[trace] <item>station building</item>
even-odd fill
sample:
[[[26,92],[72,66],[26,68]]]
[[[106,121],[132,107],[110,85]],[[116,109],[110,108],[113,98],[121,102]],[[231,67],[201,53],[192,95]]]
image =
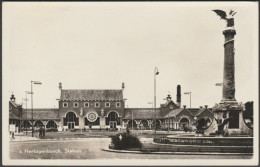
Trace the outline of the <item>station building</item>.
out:
[[[214,118],[211,109],[206,106],[197,108],[187,108],[185,105],[181,107],[181,99],[180,86],[177,87],[177,102],[173,101],[169,94],[166,98],[166,103],[161,104],[159,108],[125,108],[125,100],[123,96],[124,86],[120,89],[114,90],[89,90],[67,89],[62,89],[61,83],[59,84],[60,94],[60,98],[58,99],[59,108],[43,108],[25,109],[15,103],[14,95],[12,95],[9,105],[13,107],[9,109],[9,114],[10,124],[15,124],[18,128],[21,122],[21,128],[26,128],[30,129],[32,126],[37,127],[41,125],[45,126],[46,129],[56,128],[60,131],[68,130],[87,129],[97,129],[101,130],[108,129],[112,130],[119,129],[127,129],[125,128],[147,130],[155,128],[165,130],[183,130],[184,127],[195,128],[197,120],[204,119],[208,121],[208,125],[209,127]]]

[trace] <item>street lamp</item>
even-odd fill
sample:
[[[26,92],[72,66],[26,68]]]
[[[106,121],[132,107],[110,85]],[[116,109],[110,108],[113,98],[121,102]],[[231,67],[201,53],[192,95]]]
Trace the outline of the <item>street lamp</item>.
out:
[[[33,84],[37,84],[38,85],[43,84],[39,81],[31,81],[31,93],[30,91],[31,97],[31,103],[32,117],[32,136],[33,138],[34,129],[33,116]]]
[[[26,103],[26,111],[27,111],[27,100],[28,102],[27,94],[31,94],[31,92],[27,91],[25,91],[26,95],[25,99],[24,100]],[[26,136],[27,134],[27,124],[25,125],[26,127]],[[26,122],[27,120],[27,112],[24,112],[26,113]]]
[[[187,95],[188,93],[190,96],[190,109],[191,107],[191,92],[187,92],[183,93]]]
[[[147,103],[152,105],[152,109],[153,107],[153,102],[149,102]]]
[[[159,72],[157,67],[155,67],[154,72],[154,106],[155,116],[154,120],[155,130],[155,136],[156,134],[156,75],[159,75]]]

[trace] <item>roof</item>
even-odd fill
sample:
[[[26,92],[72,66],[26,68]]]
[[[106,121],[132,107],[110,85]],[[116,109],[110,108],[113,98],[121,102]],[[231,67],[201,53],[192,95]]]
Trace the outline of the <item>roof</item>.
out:
[[[172,110],[163,117],[165,118],[172,117],[176,117],[176,115],[177,115],[185,108],[180,108]]]
[[[21,107],[23,105],[20,105],[10,100],[9,102],[15,107]]]
[[[9,112],[9,119],[14,119],[19,120],[20,118],[13,113],[11,112]]]
[[[199,116],[202,112],[206,110],[206,108],[189,108],[191,109],[187,109],[195,116]],[[207,109],[211,112],[210,110],[212,109],[208,108]]]
[[[124,119],[132,119],[133,116],[133,119],[154,119],[155,117],[155,113],[156,111],[156,118],[161,118],[162,116],[160,110],[160,109],[156,108],[158,109],[154,110],[153,108],[126,108],[125,111],[125,115]]]
[[[39,120],[50,119],[61,119],[59,118],[58,109],[56,108],[36,108],[34,109],[33,110],[33,119]],[[22,113],[23,113],[22,118],[25,119],[32,119],[32,110],[30,109],[24,109]]]
[[[61,90],[61,93],[60,100],[75,100],[92,101],[106,101],[104,100],[113,101],[119,101],[123,100],[123,94],[122,90]]]
[[[172,103],[176,106],[179,107],[179,105],[178,105],[171,100],[167,101],[166,103],[162,104],[161,103],[161,107],[166,107],[171,103]]]

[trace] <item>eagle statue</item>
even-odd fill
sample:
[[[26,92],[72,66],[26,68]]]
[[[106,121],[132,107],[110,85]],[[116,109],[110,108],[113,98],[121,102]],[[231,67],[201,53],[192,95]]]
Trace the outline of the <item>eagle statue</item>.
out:
[[[231,121],[232,117],[231,117],[224,119],[223,123],[222,120],[223,119],[216,119],[215,117],[216,123],[217,121],[218,128],[217,133],[222,134],[225,132],[223,131],[226,124]]]
[[[229,16],[227,14],[225,11],[216,9],[217,10],[212,10],[219,16],[221,17],[219,18],[227,21],[227,27],[233,27],[234,25],[234,20],[233,16],[238,12],[233,12],[235,11],[231,9],[229,13],[228,12]]]

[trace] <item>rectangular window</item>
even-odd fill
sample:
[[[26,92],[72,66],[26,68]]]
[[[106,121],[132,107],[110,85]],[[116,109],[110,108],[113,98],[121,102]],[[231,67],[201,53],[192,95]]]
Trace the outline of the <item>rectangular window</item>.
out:
[[[95,105],[95,107],[100,107],[100,103],[98,102],[96,102]]]
[[[121,103],[120,102],[116,102],[116,107],[121,107]]]
[[[67,108],[68,106],[68,102],[63,102],[63,108]]]
[[[74,102],[74,108],[78,108],[79,107],[79,103],[78,102]]]
[[[89,107],[89,103],[87,102],[85,102],[84,105],[84,107],[87,107],[85,108]]]
[[[105,105],[105,107],[110,107],[110,103],[108,102],[106,102]]]

